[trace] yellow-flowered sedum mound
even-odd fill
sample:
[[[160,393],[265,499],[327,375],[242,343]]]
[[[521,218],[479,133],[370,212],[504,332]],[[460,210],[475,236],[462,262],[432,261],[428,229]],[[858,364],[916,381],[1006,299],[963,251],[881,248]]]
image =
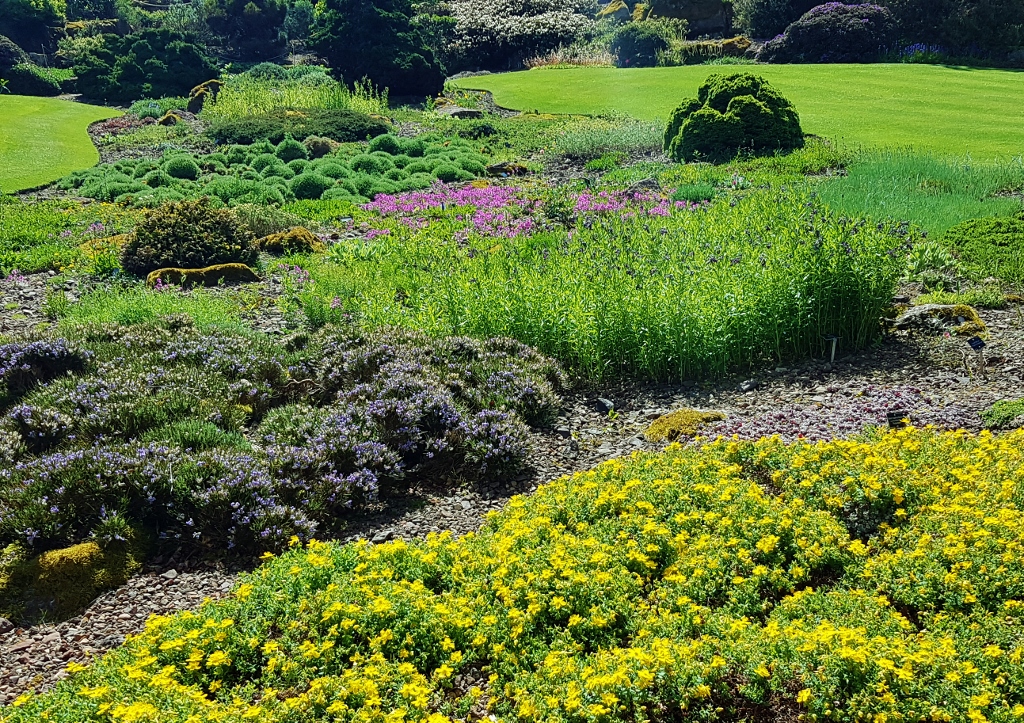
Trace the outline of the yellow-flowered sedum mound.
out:
[[[648,721],[765,719],[826,721],[1011,721],[1024,719],[1024,564],[1024,431],[999,437],[907,429],[864,440],[793,444],[727,441],[612,461],[514,500],[479,533],[454,541],[444,534],[420,543],[298,545],[250,575],[229,599],[177,617],[152,619],[145,631],[93,666],[76,671],[52,693],[22,699],[2,714],[9,723],[34,721],[430,721],[494,719],[505,721]]]

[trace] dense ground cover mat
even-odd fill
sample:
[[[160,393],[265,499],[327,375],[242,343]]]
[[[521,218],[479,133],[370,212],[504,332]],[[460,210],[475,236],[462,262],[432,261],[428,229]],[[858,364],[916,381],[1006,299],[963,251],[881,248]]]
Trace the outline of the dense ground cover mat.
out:
[[[948,229],[942,240],[957,252],[964,267],[978,276],[993,276],[1001,280],[1015,284],[1024,284],[1024,211],[1013,217],[975,219]]]
[[[797,193],[756,192],[708,203],[674,202],[658,194],[556,189],[546,195],[507,186],[453,189],[379,198],[365,209],[378,212],[364,240],[339,242],[325,256],[304,262],[313,280],[294,294],[310,320],[348,314],[364,325],[397,325],[423,329],[433,335],[508,336],[531,344],[591,380],[629,373],[652,378],[689,379],[822,354],[822,335],[840,335],[844,349],[862,348],[878,337],[881,317],[903,272],[908,229],[894,225],[871,225],[837,217]]]
[[[1021,72],[908,64],[830,65],[761,65],[756,70],[798,108],[805,132],[853,144],[894,147],[899,146],[960,156],[969,152],[976,160],[1017,156],[1024,145],[1024,109],[1017,101],[1024,88],[1024,76]],[[466,78],[455,82],[458,87],[491,90],[499,106],[548,113],[624,113],[639,118],[666,121],[681,97],[692,97],[713,69],[702,66],[630,69],[594,68],[549,69]]]
[[[329,326],[315,335],[299,334],[282,344],[257,335],[196,329],[187,319],[174,317],[139,325],[72,325],[64,337],[0,344],[0,548],[13,543],[30,555],[91,540],[108,541],[130,536],[130,532],[205,548],[274,549],[294,534],[304,538],[343,525],[346,511],[397,493],[425,475],[438,485],[457,474],[462,479],[515,472],[526,460],[526,426],[552,423],[564,380],[557,364],[513,340],[430,339],[415,332],[388,329],[365,333]]]
[[[100,158],[86,131],[88,124],[121,114],[116,110],[55,99],[7,95],[0,95],[0,115],[3,119],[3,132],[0,136],[0,192],[9,193],[45,184],[71,172],[94,165]]]
[[[106,203],[84,205],[68,201],[25,202],[15,197],[0,197],[0,274],[5,276],[15,270],[26,273],[50,270],[69,269],[77,265],[88,269],[88,260],[82,246],[129,230],[139,218],[141,212]]]
[[[229,599],[169,618],[157,618],[123,647],[40,696],[26,695],[4,713],[6,722],[96,720],[433,721],[494,716],[494,720],[611,721],[729,720],[771,718],[826,720],[1014,720],[1024,712],[1023,576],[1014,562],[1022,540],[1022,434],[939,433],[911,428],[852,441],[812,443],[718,441],[705,447],[674,445],[662,454],[636,453],[542,487],[489,517],[482,530],[454,542],[447,533],[416,543],[300,545],[245,578]]]

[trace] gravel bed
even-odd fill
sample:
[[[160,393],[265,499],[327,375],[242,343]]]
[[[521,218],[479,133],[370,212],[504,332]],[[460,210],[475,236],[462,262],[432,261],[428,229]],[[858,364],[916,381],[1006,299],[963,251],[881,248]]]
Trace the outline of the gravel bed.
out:
[[[533,432],[530,468],[508,483],[467,483],[456,489],[418,488],[351,521],[346,540],[366,539],[376,544],[394,539],[410,540],[447,530],[460,535],[478,528],[487,512],[501,509],[512,495],[533,491],[537,485],[637,450],[657,450],[664,445],[646,442],[642,432],[656,417],[682,407],[723,410],[729,419],[706,429],[744,436],[779,433],[786,437],[820,438],[856,434],[866,423],[883,423],[886,411],[899,410],[916,422],[979,430],[978,413],[997,400],[1024,395],[1024,318],[1016,309],[979,312],[989,328],[984,360],[970,351],[963,339],[909,332],[891,334],[875,349],[855,355],[840,355],[834,362],[816,361],[711,383],[686,382],[669,384],[625,381],[577,389],[566,396],[562,414],[552,429]],[[126,635],[139,632],[148,616],[195,608],[206,598],[216,599],[229,591],[246,562],[235,560],[228,565],[172,559],[150,561],[148,568],[121,588],[99,597],[81,616],[56,624],[14,629],[0,618],[0,705],[28,690],[44,691],[61,678],[68,661],[84,662],[120,644]],[[80,292],[76,282],[38,273],[18,281],[0,280],[0,333],[9,334],[47,323],[41,309],[47,286],[59,285],[72,295]],[[283,333],[291,324],[269,300],[280,293],[279,281],[269,279],[256,286],[263,303],[252,309],[250,321],[266,333]]]

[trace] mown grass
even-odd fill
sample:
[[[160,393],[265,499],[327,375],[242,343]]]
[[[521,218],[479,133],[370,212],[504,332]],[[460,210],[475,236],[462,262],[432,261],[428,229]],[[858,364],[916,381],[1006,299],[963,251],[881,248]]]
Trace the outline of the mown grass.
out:
[[[693,66],[669,68],[618,69],[601,68],[545,69],[467,78],[456,83],[457,87],[491,90],[498,105],[510,108],[565,114],[622,113],[647,120],[664,119],[683,98],[695,96],[698,87],[711,72],[751,71],[763,75],[796,105],[806,132],[854,145],[911,147],[915,150],[957,155],[971,154],[976,158],[1012,157],[1024,153],[1024,73],[1004,70],[985,70],[910,64],[875,64],[867,65],[765,65],[740,69]]]
[[[90,123],[120,115],[117,110],[55,99],[7,95],[0,95],[0,116],[4,130],[0,135],[0,192],[9,193],[46,184],[71,172],[92,166],[99,161],[99,156],[86,131]]]

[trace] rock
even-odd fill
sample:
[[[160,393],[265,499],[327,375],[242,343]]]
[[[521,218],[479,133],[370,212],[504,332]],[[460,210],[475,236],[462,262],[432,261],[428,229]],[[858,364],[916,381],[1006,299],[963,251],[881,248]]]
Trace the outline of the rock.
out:
[[[222,282],[229,283],[238,283],[257,282],[261,280],[256,272],[247,265],[239,263],[228,263],[215,265],[198,269],[166,268],[151,272],[147,277],[147,286],[153,287],[159,284],[174,284],[184,286],[204,286],[208,287],[217,286]]]
[[[749,392],[757,389],[759,385],[758,381],[754,379],[743,381],[743,382],[739,384],[738,389],[741,392]]]
[[[566,426],[557,426],[554,431],[557,435],[564,439],[567,439],[571,437],[571,430]]]
[[[476,109],[470,109],[452,105],[435,109],[435,112],[441,115],[458,119],[478,119],[483,117],[483,112]]]
[[[985,326],[976,312],[972,307],[961,304],[952,305],[940,304],[924,304],[912,307],[900,315],[893,323],[894,328],[901,330],[915,329],[936,332],[950,331],[960,335],[969,335],[985,331]]]
[[[174,569],[170,569],[160,574],[159,578],[160,577],[169,580],[175,580],[178,576],[178,572]]]
[[[512,162],[500,162],[502,163],[493,164],[486,167],[488,175],[492,177],[499,177],[520,176],[528,174],[529,170],[525,165]]]
[[[617,22],[628,22],[632,16],[632,12],[627,4],[622,0],[613,0],[598,11],[597,16],[598,20],[611,18]]]
[[[0,634],[4,634],[14,629],[15,627],[10,621],[5,618],[0,617]]]
[[[613,402],[607,398],[599,397],[596,401],[596,406],[599,411],[603,413],[609,413],[615,410],[615,406]]]

